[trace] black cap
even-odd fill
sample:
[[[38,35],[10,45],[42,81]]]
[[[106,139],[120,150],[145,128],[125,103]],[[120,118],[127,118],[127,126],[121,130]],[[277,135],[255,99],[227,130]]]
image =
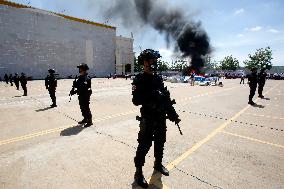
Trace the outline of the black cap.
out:
[[[53,69],[49,69],[48,72],[51,73],[55,73],[55,70]]]
[[[21,75],[25,75],[26,74],[22,72]]]
[[[83,63],[80,64],[76,67],[79,68],[83,68],[85,70],[89,70],[89,68],[87,64]]]
[[[142,65],[144,64],[144,60],[148,60],[161,58],[161,54],[160,56],[159,51],[155,51],[151,49],[147,49],[143,51],[142,51],[138,57],[138,62],[141,66]]]

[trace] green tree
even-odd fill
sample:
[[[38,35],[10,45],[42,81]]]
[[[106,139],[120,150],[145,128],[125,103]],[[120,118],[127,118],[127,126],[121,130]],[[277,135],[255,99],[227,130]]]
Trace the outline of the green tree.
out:
[[[204,67],[203,69],[205,72],[209,70],[215,70],[219,69],[219,65],[218,61],[214,60],[212,60],[212,57],[208,55],[205,57]]]
[[[171,67],[172,72],[173,71],[177,71],[181,72],[182,71],[188,67],[187,62],[186,60],[177,60],[174,62],[173,63]]]
[[[252,69],[250,68],[255,67],[259,69],[263,68],[271,70],[272,66],[271,60],[273,59],[272,56],[272,51],[270,47],[265,47],[267,48],[261,48],[256,50],[256,51],[253,55],[249,54],[249,60],[244,61],[245,67],[249,69]]]
[[[141,72],[143,70],[143,66],[138,63],[138,60],[135,56],[134,58],[134,72]]]
[[[157,62],[157,70],[160,71],[168,71],[169,70],[169,66],[167,62],[159,60]]]
[[[239,61],[231,55],[230,56],[226,56],[220,63],[220,68],[223,70],[232,70],[234,71],[239,68]]]

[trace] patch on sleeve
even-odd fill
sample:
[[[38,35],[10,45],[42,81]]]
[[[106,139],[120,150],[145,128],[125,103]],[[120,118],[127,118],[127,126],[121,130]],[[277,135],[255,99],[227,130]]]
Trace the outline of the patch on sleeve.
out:
[[[132,85],[132,91],[135,91],[136,89],[136,85]]]

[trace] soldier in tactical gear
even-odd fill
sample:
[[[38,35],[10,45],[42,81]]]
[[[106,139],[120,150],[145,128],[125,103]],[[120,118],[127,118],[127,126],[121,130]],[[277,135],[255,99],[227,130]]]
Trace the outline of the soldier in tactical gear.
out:
[[[48,70],[49,74],[45,79],[45,86],[47,90],[48,90],[52,101],[52,105],[49,107],[57,107],[56,100],[56,94],[55,96],[57,84],[57,79],[55,77],[55,71],[54,69],[50,69]]]
[[[248,76],[248,82],[250,89],[249,100],[248,104],[252,105],[256,105],[255,104],[252,99],[254,98],[252,97],[254,97],[257,86],[258,81],[257,68],[253,67],[251,70],[251,74],[249,75]]]
[[[27,83],[27,79],[24,73],[21,73],[20,80],[21,85],[23,90],[24,90],[24,92],[23,96],[27,96],[27,85],[26,87]]]
[[[267,69],[263,68],[262,68],[259,73],[258,76],[258,94],[260,98],[264,98],[263,93],[262,95],[264,84],[265,86],[266,76],[267,78],[267,73],[264,71]]]
[[[13,77],[11,73],[9,76],[10,85],[13,86]]]
[[[79,68],[80,77],[79,75],[78,79],[73,82],[72,90],[70,92],[71,95],[78,94],[79,103],[83,118],[83,120],[78,122],[80,124],[82,124],[87,123],[83,126],[85,127],[88,127],[92,125],[92,116],[89,105],[90,103],[90,97],[92,93],[91,86],[91,79],[88,75],[87,71],[89,68],[87,64],[83,63],[82,63],[76,67]]]
[[[15,87],[16,85],[17,90],[19,90],[19,86],[20,78],[18,75],[18,73],[15,73],[15,75],[13,79],[14,79]]]
[[[161,57],[158,51],[155,51],[150,49],[146,49],[138,56],[138,63],[144,66],[144,72],[137,75],[133,81],[132,86],[132,94],[133,96],[132,101],[135,106],[142,105],[140,109],[141,117],[138,117],[140,121],[140,130],[138,134],[138,145],[135,158],[134,159],[136,170],[134,177],[136,183],[143,188],[147,188],[148,184],[143,175],[142,168],[145,162],[145,158],[154,140],[154,154],[155,158],[154,169],[162,173],[163,175],[168,176],[169,172],[162,164],[164,145],[166,141],[166,120],[167,116],[171,121],[177,123],[181,122],[172,105],[173,104],[170,98],[168,90],[164,86],[162,78],[156,74],[157,64],[157,59]]]
[[[6,81],[7,85],[9,82],[9,77],[6,73],[4,76],[5,83]]]

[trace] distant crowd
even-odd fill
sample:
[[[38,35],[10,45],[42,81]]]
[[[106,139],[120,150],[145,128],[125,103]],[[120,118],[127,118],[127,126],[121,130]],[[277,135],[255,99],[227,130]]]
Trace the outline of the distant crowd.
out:
[[[25,73],[21,73],[21,75],[20,77],[18,73],[16,73],[15,72],[14,77],[11,73],[8,77],[8,74],[5,74],[4,76],[4,80],[7,84],[11,83],[10,84],[12,87],[14,82],[15,85],[17,90],[19,90],[19,86],[21,83],[21,86],[24,92],[23,96],[27,96],[27,79]]]
[[[212,74],[210,75],[218,76],[220,78],[228,79],[232,79],[243,78],[241,77],[247,78],[247,75],[243,73],[238,73],[224,72],[226,73],[218,74]],[[284,73],[267,73],[267,79],[283,80],[284,80]]]

